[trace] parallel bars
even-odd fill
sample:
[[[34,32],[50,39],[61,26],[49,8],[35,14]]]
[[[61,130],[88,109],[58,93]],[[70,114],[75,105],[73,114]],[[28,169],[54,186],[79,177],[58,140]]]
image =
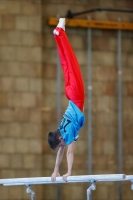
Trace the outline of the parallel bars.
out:
[[[71,183],[86,182],[90,182],[91,184],[91,185],[87,190],[87,200],[90,200],[91,195],[91,191],[96,189],[96,187],[95,183],[97,182],[101,182],[118,181],[130,181],[131,183],[131,190],[133,190],[133,175],[117,174],[103,174],[99,175],[91,175],[75,176],[71,176],[67,177],[67,182],[64,182],[62,178],[63,177],[57,177],[55,182],[53,182],[51,181],[51,177],[40,177],[24,178],[20,178],[4,179],[0,179],[0,184],[4,185],[5,186],[19,186],[26,185],[27,189],[26,192],[30,194],[31,194],[31,200],[34,200],[35,194],[30,188],[31,185],[42,184],[50,184],[67,183]]]

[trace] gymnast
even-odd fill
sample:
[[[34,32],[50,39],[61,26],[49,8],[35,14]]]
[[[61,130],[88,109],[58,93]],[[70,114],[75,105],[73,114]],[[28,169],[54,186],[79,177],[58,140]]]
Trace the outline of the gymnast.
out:
[[[64,114],[60,124],[57,129],[49,132],[48,137],[48,142],[50,146],[53,150],[58,149],[57,155],[56,158],[55,166],[53,174],[51,176],[51,181],[55,182],[57,176],[60,176],[59,172],[59,168],[62,160],[63,159],[64,151],[66,145],[68,146],[67,153],[67,163],[68,169],[67,173],[63,176],[63,180],[67,182],[67,177],[71,175],[73,162],[74,158],[74,143],[78,138],[79,137],[78,132],[84,124],[85,118],[83,112],[85,96],[84,93],[84,86],[82,77],[79,65],[75,55],[69,42],[67,36],[65,32],[65,18],[60,18],[59,22],[57,26],[53,32],[54,36],[57,46],[60,59],[62,68],[64,74],[65,88],[65,94],[69,101],[68,106]]]

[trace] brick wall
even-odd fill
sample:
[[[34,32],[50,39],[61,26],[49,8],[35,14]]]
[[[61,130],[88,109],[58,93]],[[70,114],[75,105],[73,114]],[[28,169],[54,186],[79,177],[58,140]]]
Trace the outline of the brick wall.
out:
[[[7,178],[37,176],[42,176],[42,128],[41,121],[42,93],[42,32],[41,9],[41,5],[40,1],[33,1],[5,0],[0,2],[0,178]],[[13,187],[7,188],[0,186],[1,195],[1,199],[27,199],[30,197],[25,194],[25,188],[21,187],[11,188]],[[42,193],[40,188],[43,186],[39,186],[38,191],[40,191],[37,198],[41,198]]]
[[[74,0],[68,1],[58,0],[54,1],[40,0],[1,0],[0,3],[0,177],[4,178],[46,176],[50,176],[53,171],[55,161],[56,153],[49,148],[46,140],[47,134],[50,130],[57,127],[57,90],[56,86],[57,82],[56,52],[56,48],[52,33],[53,27],[47,26],[47,17],[56,17],[58,13],[63,18],[70,8],[74,13],[96,7],[105,7],[131,9],[133,5],[131,0],[114,1],[114,0],[105,1],[101,0],[97,2],[89,0],[78,1]],[[99,30],[92,30],[92,114],[93,148],[93,174],[118,173],[118,122],[117,87],[117,31]],[[133,127],[132,124],[133,80],[132,57],[133,49],[133,35],[131,31],[122,31],[122,63],[123,73],[122,77],[123,103],[123,173],[132,174],[133,165],[132,134]],[[85,89],[87,95],[87,33],[86,29],[76,28],[66,28],[67,33],[79,61],[85,83]],[[73,168],[73,175],[82,175],[88,173],[88,148],[87,135],[88,128],[87,123],[80,132],[80,138],[75,145],[75,156]],[[93,200],[115,199],[119,199],[118,183],[97,183],[97,189],[93,193]],[[88,184],[81,183],[77,184],[66,184],[62,185],[62,199],[81,200],[86,199],[86,191]],[[32,187],[36,194],[36,199],[42,199],[49,200],[58,199],[57,185],[41,185]],[[0,186],[1,195],[0,199],[30,199],[29,195],[26,194],[25,187],[6,187]],[[122,21],[133,21],[132,14],[99,12],[90,14],[92,19],[107,20],[116,20],[120,16]],[[130,189],[130,183],[123,183],[123,199],[128,200],[132,199],[132,192]],[[62,105],[62,115],[65,110],[68,103],[63,92],[63,77],[62,80],[62,91],[61,95]],[[66,173],[67,167],[65,158],[63,158],[61,174]],[[85,114],[87,119],[88,107],[86,99],[85,108]],[[82,15],[77,18],[86,18],[88,15]]]

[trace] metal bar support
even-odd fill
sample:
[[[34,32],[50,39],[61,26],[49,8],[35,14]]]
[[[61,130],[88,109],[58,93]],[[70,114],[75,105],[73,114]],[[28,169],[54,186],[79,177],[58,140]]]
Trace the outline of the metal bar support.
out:
[[[26,193],[30,194],[31,196],[31,200],[35,200],[35,193],[30,189],[30,185],[27,185]]]
[[[133,180],[131,183],[131,190],[133,190]]]
[[[119,9],[105,8],[95,8],[93,9],[92,9],[80,12],[76,13],[72,13],[71,10],[68,10],[66,17],[69,18],[73,18],[75,16],[84,14],[88,13],[97,12],[98,11],[99,12],[103,11],[110,12],[116,12],[129,13],[133,13],[133,10],[125,9]]]
[[[92,190],[95,190],[96,188],[95,183],[93,181],[91,185],[87,190],[87,200],[90,200],[91,198],[91,194]]]
[[[122,69],[121,58],[122,60],[121,55],[121,30],[118,30],[118,145],[119,149],[118,151],[119,167],[119,173],[122,173]],[[122,183],[119,183],[119,199],[122,200]],[[119,23],[121,20],[119,17],[118,19]]]
[[[91,29],[89,28],[87,32],[88,36],[88,174],[91,175],[92,173],[92,104],[91,106],[92,102],[92,88],[91,73],[92,73],[91,70]],[[91,20],[90,16],[89,15],[88,20]]]

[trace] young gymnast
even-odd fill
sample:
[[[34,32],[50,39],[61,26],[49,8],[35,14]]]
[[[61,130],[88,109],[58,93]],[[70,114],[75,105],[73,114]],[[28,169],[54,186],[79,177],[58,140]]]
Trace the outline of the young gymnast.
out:
[[[74,156],[73,149],[74,151],[74,143],[78,138],[79,137],[78,132],[84,124],[85,118],[83,111],[85,95],[84,94],[84,86],[80,69],[78,62],[66,35],[65,30],[65,18],[60,18],[59,22],[57,26],[54,31],[53,30],[55,40],[57,45],[59,55],[64,75],[65,87],[65,92],[67,99],[68,97],[69,102],[68,106],[64,114],[58,129],[49,132],[48,137],[48,142],[51,148],[54,150],[58,148],[54,171],[51,177],[51,181],[55,181],[57,176],[60,176],[59,171],[59,167],[61,163],[63,157],[64,151],[64,149],[66,145],[68,146],[67,153],[67,160],[68,172],[64,175],[63,176],[63,180],[67,182],[67,177],[71,175],[72,168]]]

